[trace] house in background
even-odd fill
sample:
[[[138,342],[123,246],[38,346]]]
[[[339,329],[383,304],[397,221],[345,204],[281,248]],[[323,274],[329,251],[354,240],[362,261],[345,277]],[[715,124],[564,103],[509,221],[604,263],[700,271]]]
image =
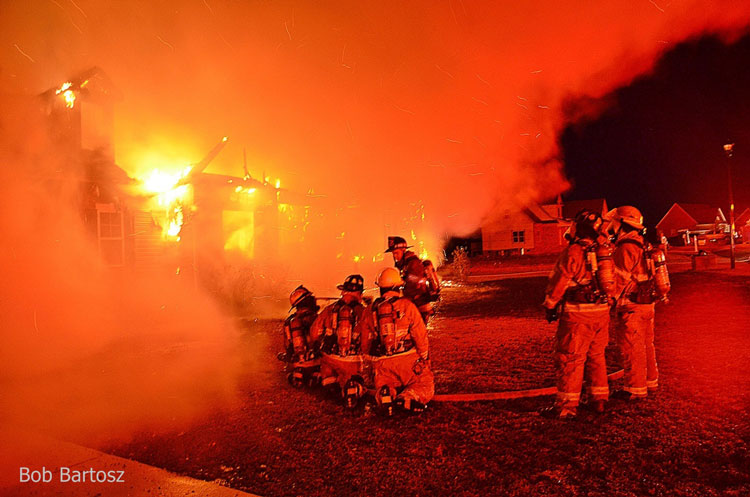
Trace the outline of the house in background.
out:
[[[559,252],[565,244],[564,234],[570,228],[570,221],[562,217],[563,207],[558,198],[558,203],[542,206],[531,204],[520,210],[507,209],[490,218],[481,228],[482,250],[483,254],[499,255],[522,254],[546,254]]]
[[[741,235],[743,243],[747,243],[750,242],[750,208],[746,208],[735,220],[735,231]]]
[[[704,238],[724,233],[728,233],[729,227],[721,208],[713,207],[707,204],[674,203],[657,225],[657,229],[663,232],[672,245],[688,245],[693,243],[692,237]]]

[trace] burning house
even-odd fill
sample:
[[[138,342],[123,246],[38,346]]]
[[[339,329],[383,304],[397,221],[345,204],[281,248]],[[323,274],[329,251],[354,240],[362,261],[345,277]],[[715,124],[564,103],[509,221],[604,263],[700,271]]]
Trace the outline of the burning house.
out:
[[[137,178],[131,177],[116,164],[113,137],[115,103],[123,97],[102,70],[95,67],[39,95],[48,139],[54,150],[60,151],[59,164],[53,178],[44,178],[49,183],[74,185],[75,195],[82,221],[105,266],[118,270],[180,276],[191,284],[227,278],[211,276],[214,272],[226,273],[229,266],[246,266],[254,261],[276,260],[281,246],[288,248],[298,242],[310,216],[310,205],[316,199],[281,188],[280,180],[253,179],[245,166],[243,176],[206,173],[206,169],[228,142],[226,136],[198,163],[184,165],[179,170],[154,169]],[[266,269],[261,262],[252,266],[261,276]],[[227,293],[237,293],[234,289],[222,289]]]
[[[53,174],[45,178],[54,191],[64,184],[76,184],[77,199],[84,224],[92,237],[104,263],[112,267],[124,267],[128,262],[128,254],[134,246],[127,236],[127,221],[131,216],[123,197],[123,188],[133,182],[126,172],[115,164],[112,135],[114,127],[114,105],[123,96],[110,79],[100,68],[94,67],[77,75],[55,88],[51,88],[39,95],[49,143],[57,156],[57,163]]]

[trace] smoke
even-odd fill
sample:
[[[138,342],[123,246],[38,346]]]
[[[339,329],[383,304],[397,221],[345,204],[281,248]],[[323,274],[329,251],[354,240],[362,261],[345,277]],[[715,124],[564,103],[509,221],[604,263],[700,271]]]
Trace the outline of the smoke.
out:
[[[0,14],[0,83],[7,93],[33,95],[60,85],[73,74],[95,65],[103,68],[124,96],[115,109],[114,160],[135,178],[156,165],[176,170],[200,159],[223,135],[230,141],[206,171],[241,176],[244,148],[252,177],[280,179],[283,188],[307,195],[312,212],[301,249],[280,247],[275,255],[226,277],[240,279],[257,270],[259,282],[273,272],[273,284],[254,285],[251,293],[263,302],[268,292],[286,293],[302,281],[324,296],[350,272],[360,272],[369,284],[389,258],[383,254],[387,235],[402,235],[437,260],[445,237],[472,233],[496,210],[550,199],[570,187],[558,158],[557,134],[569,119],[597,110],[576,108],[575,117],[565,102],[588,95],[592,101],[650,69],[656,58],[677,42],[710,31],[732,37],[749,22],[750,7],[740,2],[659,1],[575,2],[475,2],[464,0],[429,2],[244,2],[116,2],[34,0],[5,4]],[[34,178],[45,178],[45,172],[18,173],[28,167],[55,169],[54,151],[45,150],[40,133],[32,125],[21,130],[3,107],[3,225],[3,290],[4,353],[11,375],[22,372],[54,375],[97,354],[120,358],[119,340],[124,336],[168,346],[178,334],[181,341],[215,339],[212,352],[180,351],[191,359],[170,361],[164,381],[151,386],[146,368],[138,368],[131,384],[143,386],[144,398],[132,388],[133,407],[168,398],[173,379],[212,378],[213,359],[231,344],[220,314],[205,297],[170,287],[169,283],[147,284],[101,270],[73,209],[56,208],[72,194],[64,188],[53,194]],[[42,396],[55,399],[72,390],[53,381]],[[227,384],[218,380],[197,394],[220,391]],[[90,393],[88,399],[101,403],[105,399]],[[150,323],[171,322],[167,329]]]
[[[0,350],[0,382],[3,392],[0,415],[5,426],[30,427],[85,440],[125,436],[134,428],[172,426],[188,421],[209,406],[214,408],[232,402],[238,375],[237,334],[230,320],[219,312],[212,301],[173,280],[140,276],[103,267],[93,238],[86,233],[81,218],[81,172],[59,159],[66,156],[49,141],[40,114],[33,112],[38,100],[3,97],[0,101],[4,112],[0,121],[0,194],[3,200],[0,210],[0,316],[3,326]]]

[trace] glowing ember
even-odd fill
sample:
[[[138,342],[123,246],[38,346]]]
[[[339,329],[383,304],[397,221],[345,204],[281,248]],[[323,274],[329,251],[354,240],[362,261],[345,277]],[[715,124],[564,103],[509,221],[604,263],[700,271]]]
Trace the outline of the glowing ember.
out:
[[[429,259],[429,255],[428,251],[424,248],[422,248],[419,252],[419,256],[421,260]]]

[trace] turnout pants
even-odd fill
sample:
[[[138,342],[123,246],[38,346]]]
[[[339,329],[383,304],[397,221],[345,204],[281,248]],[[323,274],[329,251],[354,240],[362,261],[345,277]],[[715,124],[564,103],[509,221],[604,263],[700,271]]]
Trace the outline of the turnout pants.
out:
[[[363,376],[364,364],[363,356],[359,355],[347,356],[342,356],[326,354],[322,354],[321,361],[321,368],[320,373],[322,378],[321,383],[323,387],[337,383],[343,388],[348,380],[353,376],[358,375]]]
[[[579,404],[585,370],[588,383],[588,395],[595,400],[608,400],[609,390],[604,351],[609,339],[609,307],[605,304],[566,304],[560,320],[556,338],[556,349],[555,358],[558,375],[556,406],[563,408],[576,408]]]
[[[624,390],[636,396],[646,396],[649,388],[654,389],[658,387],[658,372],[654,344],[654,304],[640,304],[630,303],[618,308],[617,313],[617,340],[622,356],[625,373],[624,380],[625,385]]]
[[[405,402],[415,400],[426,405],[432,398],[434,394],[434,376],[429,365],[424,361],[417,362],[419,356],[414,348],[404,353],[391,356],[373,357],[373,368],[377,403],[381,404],[380,391],[383,386],[388,386],[392,398],[403,398]],[[401,393],[397,395],[398,389],[402,389]]]

